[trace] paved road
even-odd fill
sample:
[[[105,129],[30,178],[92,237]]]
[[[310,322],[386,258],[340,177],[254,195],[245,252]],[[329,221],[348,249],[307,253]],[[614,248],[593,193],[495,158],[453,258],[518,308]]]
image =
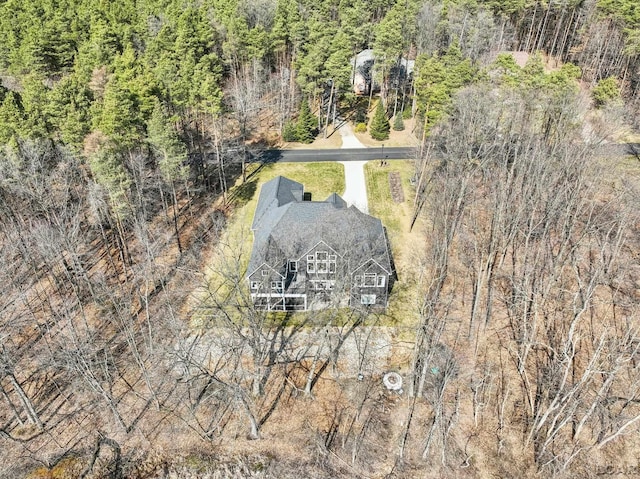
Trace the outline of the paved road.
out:
[[[367,148],[363,149],[353,148],[342,149],[304,150],[266,150],[254,159],[267,163],[276,162],[310,162],[333,161],[362,161],[379,160],[384,156],[387,160],[402,159],[410,159],[415,157],[415,148],[407,147],[385,147],[384,149],[380,148]]]
[[[388,160],[405,159],[415,159],[416,149],[412,147],[385,147],[384,149],[376,147],[363,149],[353,148],[340,149],[278,150],[266,150],[254,156],[253,161],[261,161],[265,163],[278,162],[291,162],[352,161],[364,161],[379,160],[383,157]],[[621,157],[640,154],[640,143],[626,143],[616,144],[610,143],[594,146],[599,156]]]

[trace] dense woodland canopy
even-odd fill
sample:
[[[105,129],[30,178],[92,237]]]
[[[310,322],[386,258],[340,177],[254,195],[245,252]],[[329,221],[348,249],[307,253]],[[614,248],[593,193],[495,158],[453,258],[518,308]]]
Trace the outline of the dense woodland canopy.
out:
[[[223,471],[230,477],[514,477],[594,477],[602,473],[637,473],[640,376],[638,369],[638,186],[601,168],[586,143],[604,140],[618,120],[637,125],[640,107],[640,7],[636,0],[60,0],[0,0],[0,449],[0,477],[109,477],[160,477],[169,471],[185,476]],[[242,253],[250,238],[225,238],[226,221],[234,205],[255,193],[251,182],[232,190],[230,185],[243,181],[248,157],[283,138],[305,142],[331,131],[336,115],[360,122],[375,112],[386,136],[392,119],[414,118],[413,133],[421,144],[415,163],[415,224],[425,223],[413,270],[403,272],[415,295],[405,302],[413,314],[392,339],[411,346],[402,366],[409,383],[405,403],[377,393],[377,384],[325,381],[347,341],[366,345],[389,341],[389,317],[330,309],[305,318],[273,317],[253,308],[244,281]],[[372,78],[381,88],[367,99],[352,94],[353,56],[368,47],[376,54]],[[203,264],[216,248],[226,260],[209,265],[217,281],[203,280]],[[398,74],[402,58],[416,61],[412,78]],[[509,51],[530,53],[526,64],[518,64]]]
[[[0,4],[0,70],[4,87],[0,92],[0,141],[4,143],[24,139],[50,138],[80,150],[90,133],[100,133],[117,151],[125,150],[150,138],[148,125],[155,103],[191,149],[211,133],[213,119],[231,114],[242,124],[242,136],[262,109],[270,112],[269,124],[278,132],[295,114],[303,96],[318,109],[321,95],[328,93],[343,99],[350,89],[352,55],[365,48],[373,48],[377,55],[376,74],[382,79],[384,99],[393,101],[388,110],[398,109],[390,73],[401,56],[422,59],[418,75],[424,82],[407,91],[425,96],[414,109],[430,111],[459,86],[444,78],[431,79],[440,66],[450,78],[465,80],[451,70],[464,61],[470,62],[467,69],[486,67],[500,50],[541,51],[560,62],[571,62],[581,68],[581,78],[591,84],[608,77],[618,77],[628,98],[637,96],[639,87],[640,17],[637,4],[631,0],[551,1],[500,0],[490,1],[341,1],[158,1],[118,2],[74,1],[33,1],[6,1]]]

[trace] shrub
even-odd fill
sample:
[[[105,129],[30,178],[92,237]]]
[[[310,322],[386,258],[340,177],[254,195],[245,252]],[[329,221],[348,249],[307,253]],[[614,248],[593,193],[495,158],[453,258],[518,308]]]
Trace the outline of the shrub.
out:
[[[356,124],[355,131],[357,133],[364,133],[367,131],[367,127],[366,123],[362,122],[360,122]]]
[[[355,122],[358,123],[365,123],[367,122],[366,109],[362,107],[358,107],[355,113]]]

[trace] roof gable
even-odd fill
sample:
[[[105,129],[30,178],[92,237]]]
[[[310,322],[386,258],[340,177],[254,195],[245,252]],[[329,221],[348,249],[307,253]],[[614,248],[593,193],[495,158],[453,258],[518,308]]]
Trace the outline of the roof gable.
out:
[[[301,258],[322,241],[331,249],[354,265],[360,265],[373,258],[385,271],[391,271],[390,261],[384,229],[380,220],[362,212],[354,206],[348,207],[346,202],[335,192],[324,201],[302,201],[304,187],[299,183],[280,176],[263,184],[253,222],[254,243],[248,269],[253,272],[262,262],[273,263]]]
[[[304,192],[304,188],[302,184],[281,176],[278,176],[262,185],[252,225],[252,229],[256,230],[267,214],[278,208],[288,204],[302,201]]]

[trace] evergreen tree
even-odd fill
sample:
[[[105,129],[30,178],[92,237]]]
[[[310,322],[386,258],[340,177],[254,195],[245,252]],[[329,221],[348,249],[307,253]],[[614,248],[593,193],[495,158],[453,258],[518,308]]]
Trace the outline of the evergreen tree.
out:
[[[19,95],[10,90],[6,94],[0,106],[0,143],[7,143],[17,138],[24,124],[24,116],[19,101]]]
[[[282,136],[283,141],[290,142],[294,142],[298,141],[298,135],[297,128],[295,123],[291,121],[288,121],[283,125]]]
[[[379,141],[388,139],[389,137],[390,127],[382,101],[381,100],[378,104],[371,123],[370,128],[370,134],[372,138]]]
[[[398,112],[395,117],[393,125],[393,130],[396,131],[402,131],[405,129],[402,112]]]
[[[121,220],[125,218],[130,214],[128,194],[132,181],[124,166],[120,157],[112,150],[101,149],[89,157],[89,165],[94,181],[104,188],[108,196],[110,207],[116,219]]]
[[[187,152],[184,143],[181,141],[168,118],[164,114],[160,102],[156,100],[151,116],[147,124],[147,133],[148,141],[158,155],[158,165],[163,178],[166,182],[171,184],[177,181],[183,181],[187,179],[188,171],[184,164],[187,157]]]
[[[420,55],[416,61],[416,71],[414,83],[416,92],[417,110],[420,116],[424,118],[426,131],[439,121],[449,107],[453,94],[464,86],[472,82],[476,76],[476,68],[471,64],[470,60],[463,57],[457,44],[453,43],[444,55],[440,56],[436,55],[428,56]]]
[[[311,113],[309,105],[307,101],[303,99],[301,106],[300,114],[298,118],[297,127],[297,138],[299,142],[306,143],[312,143],[316,135],[317,120],[315,116]]]
[[[48,90],[44,84],[44,80],[40,75],[32,74],[25,77],[23,84],[23,89],[21,93],[21,97],[25,118],[22,134],[25,138],[41,138],[47,136],[50,129],[50,125],[48,109]]]
[[[55,85],[49,94],[48,113],[53,128],[59,132],[59,137],[65,144],[80,147],[84,138],[89,132],[90,119],[89,113],[92,97],[90,90],[79,80],[78,75],[74,74],[64,77]]]
[[[591,95],[596,107],[599,108],[605,105],[606,103],[620,99],[620,89],[618,81],[615,77],[609,77],[599,81],[597,85],[592,90]]]

